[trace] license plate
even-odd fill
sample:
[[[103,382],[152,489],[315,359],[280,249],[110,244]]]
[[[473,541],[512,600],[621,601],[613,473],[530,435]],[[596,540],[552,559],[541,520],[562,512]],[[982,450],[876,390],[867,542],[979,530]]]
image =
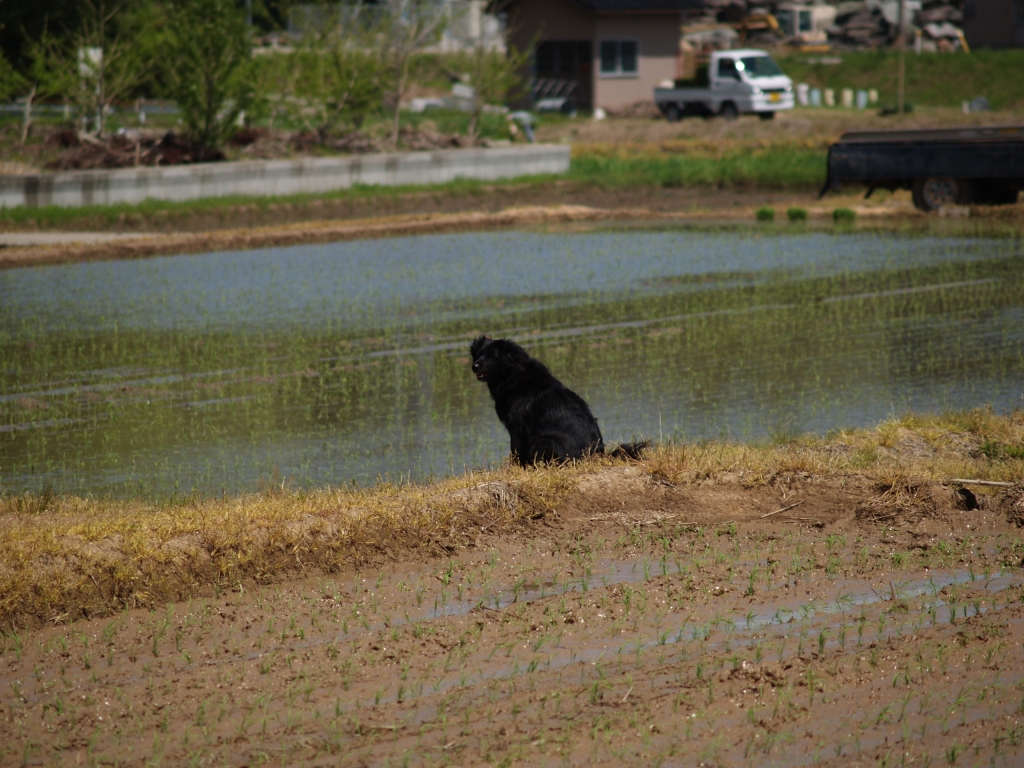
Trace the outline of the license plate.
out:
[[[770,102],[775,103],[780,101],[780,94],[776,93],[772,93],[771,95],[770,93]]]

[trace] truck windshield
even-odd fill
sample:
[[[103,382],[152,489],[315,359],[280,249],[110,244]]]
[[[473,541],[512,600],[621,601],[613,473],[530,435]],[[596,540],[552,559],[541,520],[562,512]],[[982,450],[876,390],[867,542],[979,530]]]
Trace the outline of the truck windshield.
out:
[[[784,74],[781,69],[771,57],[767,56],[756,56],[752,57],[746,57],[737,61],[737,69],[745,71],[748,76],[752,78],[772,77]]]

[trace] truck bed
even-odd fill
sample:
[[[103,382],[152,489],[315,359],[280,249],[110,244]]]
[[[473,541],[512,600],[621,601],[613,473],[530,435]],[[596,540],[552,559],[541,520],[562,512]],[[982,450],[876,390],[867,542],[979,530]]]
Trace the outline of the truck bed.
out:
[[[1024,126],[997,126],[936,129],[847,132],[829,149],[827,181],[820,194],[839,189],[846,183],[868,184],[868,195],[876,188],[897,189],[914,189],[933,179],[956,179],[964,200],[972,199],[981,202],[1016,199],[1016,190],[1024,186]]]
[[[655,101],[669,101],[708,100],[712,98],[712,89],[708,86],[702,86],[695,85],[690,86],[667,88],[654,88]]]

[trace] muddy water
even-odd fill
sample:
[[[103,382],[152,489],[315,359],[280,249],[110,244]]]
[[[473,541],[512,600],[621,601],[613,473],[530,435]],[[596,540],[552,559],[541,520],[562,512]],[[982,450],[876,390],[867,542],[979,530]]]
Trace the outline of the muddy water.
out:
[[[989,404],[1001,410],[1024,404],[1024,256],[1017,241],[802,233],[774,235],[680,231],[493,233],[412,238],[16,270],[0,273],[0,480],[9,491],[44,488],[102,494],[235,493],[268,484],[311,486],[438,475],[500,461],[508,447],[484,389],[467,373],[467,341],[478,332],[517,338],[592,404],[608,440],[720,437],[760,439],[874,423],[894,412],[964,408]]]

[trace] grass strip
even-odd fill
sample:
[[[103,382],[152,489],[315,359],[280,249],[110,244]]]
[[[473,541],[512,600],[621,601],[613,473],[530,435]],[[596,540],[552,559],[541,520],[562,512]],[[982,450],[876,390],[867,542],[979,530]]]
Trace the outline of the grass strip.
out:
[[[803,189],[820,187],[824,182],[827,169],[827,149],[820,148],[767,146],[754,148],[734,147],[718,154],[709,154],[703,151],[686,151],[675,153],[619,153],[606,155],[595,152],[574,155],[569,177],[574,180],[607,188],[649,186],[670,188],[693,186],[738,187],[765,189]]]
[[[277,488],[234,498],[172,500],[161,503],[32,494],[0,497],[0,623],[10,626],[37,625],[50,620],[107,615],[138,606],[154,606],[203,594],[348,569],[400,555],[438,556],[475,543],[477,536],[508,533],[566,504],[586,477],[616,464],[602,457],[572,465],[474,472],[431,484],[298,492]],[[678,485],[733,481],[738,476],[745,485],[771,484],[784,477],[824,480],[864,479],[884,489],[884,499],[897,499],[916,483],[962,477],[1018,483],[1024,478],[1024,411],[1000,415],[984,409],[938,416],[908,416],[884,422],[871,430],[840,431],[824,438],[778,434],[766,445],[720,442],[659,445],[637,466],[646,477]]]
[[[356,201],[441,193],[454,196],[469,196],[476,195],[496,186],[511,185],[537,185],[551,183],[564,177],[553,175],[538,175],[498,181],[457,180],[441,184],[388,186],[356,184],[347,189],[321,193],[303,193],[291,195],[235,195],[176,202],[150,198],[138,204],[120,204],[67,207],[56,206],[0,208],[0,228],[5,224],[17,226],[69,227],[77,223],[85,223],[91,225],[140,224],[149,221],[164,223],[169,219],[185,219],[194,214],[214,212],[234,212],[241,208],[263,211],[285,206],[302,209],[314,207],[316,203],[327,201]]]

